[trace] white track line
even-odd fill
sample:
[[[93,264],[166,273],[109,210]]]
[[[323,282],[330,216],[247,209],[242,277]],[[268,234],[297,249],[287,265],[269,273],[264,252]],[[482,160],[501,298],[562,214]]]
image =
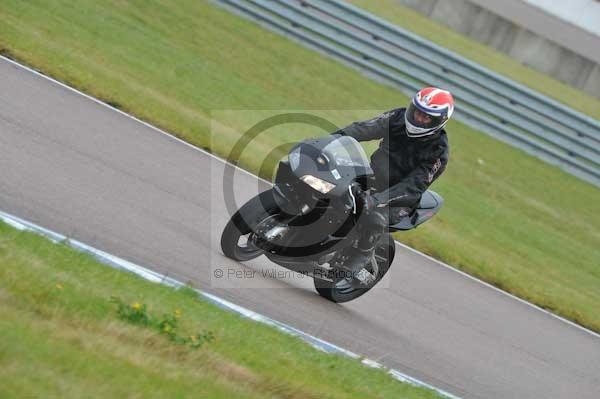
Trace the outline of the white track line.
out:
[[[175,136],[132,115],[118,109],[96,98],[82,92],[66,84],[52,78],[42,73],[8,58],[0,54],[0,58],[12,64],[50,81],[68,90],[78,94],[94,102],[110,109],[138,122],[155,131],[167,136],[180,143],[209,156],[219,161],[234,167],[238,170],[262,181],[271,185],[272,183],[245,170],[236,165],[229,164],[227,161],[205,150],[195,146]],[[570,325],[600,339],[600,334],[586,328],[542,308],[494,286],[440,261],[410,247],[400,242],[395,242],[402,247],[420,255],[446,268],[454,271],[472,280],[482,284],[533,308]]]
[[[331,343],[306,333],[298,329],[235,304],[217,296],[195,289],[200,296],[228,311],[234,312],[244,317],[273,327],[287,334],[300,338],[315,348],[327,353],[339,354],[354,359],[360,359],[362,364],[371,368],[384,369],[395,379],[415,386],[432,390],[440,395],[449,399],[460,399],[460,398],[412,377],[394,369],[389,369],[378,363]],[[91,255],[102,263],[117,269],[130,272],[152,282],[161,284],[176,288],[184,287],[186,285],[179,281],[153,271],[100,250],[81,242],[4,212],[0,211],[0,220],[21,231],[30,231],[41,235],[56,243],[63,242],[67,245],[81,252]]]
[[[518,301],[535,309],[585,332],[590,334],[600,339],[600,334],[597,333],[571,321],[553,313],[534,304],[520,298],[516,296],[477,278],[440,261],[432,257],[406,245],[400,242],[396,241],[398,245],[427,259],[443,267],[451,270],[461,275],[486,286],[498,292],[508,296]]]

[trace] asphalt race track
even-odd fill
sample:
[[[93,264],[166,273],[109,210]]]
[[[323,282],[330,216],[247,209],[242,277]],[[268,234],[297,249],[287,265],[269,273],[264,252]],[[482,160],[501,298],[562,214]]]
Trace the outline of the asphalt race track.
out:
[[[549,315],[441,265],[413,251],[398,246],[396,260],[386,281],[363,298],[345,305],[332,304],[316,295],[309,278],[286,276],[282,279],[263,277],[260,270],[282,271],[262,257],[244,266],[226,259],[220,252],[219,235],[228,218],[223,198],[223,184],[233,184],[239,203],[251,197],[260,188],[257,178],[238,171],[233,182],[223,180],[224,162],[0,58],[0,209],[183,281],[192,281],[197,287],[363,355],[463,398],[600,398],[600,338]]]

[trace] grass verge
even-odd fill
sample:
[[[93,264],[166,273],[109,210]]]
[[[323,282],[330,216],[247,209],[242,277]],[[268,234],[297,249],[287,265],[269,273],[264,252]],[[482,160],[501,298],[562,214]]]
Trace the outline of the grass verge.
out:
[[[192,289],[176,290],[145,281],[129,273],[118,271],[100,264],[90,257],[31,233],[19,232],[0,222],[0,368],[0,398],[47,397],[76,398],[136,397],[151,398],[165,397],[242,398],[438,398],[434,392],[395,381],[382,370],[370,369],[351,359],[322,353],[296,338],[284,334],[270,327],[246,320],[199,299]],[[125,303],[114,303],[115,296]],[[175,329],[176,333],[160,332]]]
[[[263,116],[261,112],[236,112],[242,109],[280,109],[321,110],[320,114],[340,124],[375,113],[355,110],[386,110],[408,102],[397,91],[368,79],[357,72],[203,1],[181,0],[176,8],[154,0],[96,2],[91,0],[74,2],[63,0],[3,0],[0,10],[0,47],[13,56],[55,77],[172,132],[192,143],[222,156],[227,155],[242,132]],[[504,289],[594,330],[600,331],[600,230],[600,205],[598,189],[538,160],[454,121],[450,124],[451,158],[448,170],[433,188],[446,198],[446,206],[440,215],[419,230],[397,236],[401,241]],[[242,166],[256,173],[263,167],[266,176],[283,151],[271,153],[274,148],[309,135],[314,136],[323,133],[298,124],[270,129],[249,145],[240,161]],[[272,154],[266,161],[255,154]],[[217,113],[212,110],[235,110]]]
[[[507,55],[489,46],[478,42],[427,17],[420,13],[405,6],[394,0],[347,0],[347,1],[433,42],[498,73],[523,84],[560,102],[570,107],[595,118],[600,120],[600,99],[595,97],[523,64]]]

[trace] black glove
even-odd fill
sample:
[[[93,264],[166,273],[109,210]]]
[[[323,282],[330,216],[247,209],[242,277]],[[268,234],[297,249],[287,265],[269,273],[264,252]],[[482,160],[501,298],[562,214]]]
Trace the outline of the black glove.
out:
[[[372,197],[375,202],[377,207],[384,207],[388,205],[386,201],[387,201],[387,196],[384,194],[386,193],[378,192],[374,194],[373,193]]]

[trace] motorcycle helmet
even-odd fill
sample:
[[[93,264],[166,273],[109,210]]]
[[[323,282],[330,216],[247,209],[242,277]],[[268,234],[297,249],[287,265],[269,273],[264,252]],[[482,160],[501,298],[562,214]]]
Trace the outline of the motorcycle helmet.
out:
[[[454,111],[454,98],[450,92],[433,87],[429,87],[421,90],[414,96],[405,113],[405,120],[407,136],[416,138],[427,136],[434,134],[441,130],[448,122]]]

